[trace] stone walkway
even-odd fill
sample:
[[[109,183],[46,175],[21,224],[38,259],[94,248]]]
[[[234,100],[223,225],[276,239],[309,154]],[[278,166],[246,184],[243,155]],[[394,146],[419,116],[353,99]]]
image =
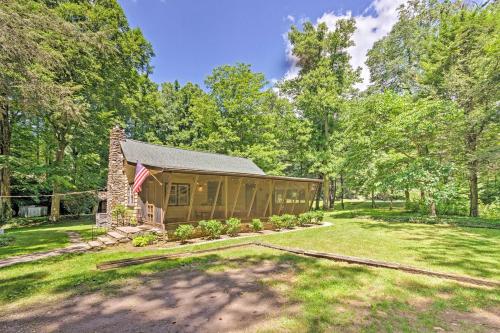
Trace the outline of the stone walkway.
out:
[[[91,246],[84,242],[81,237],[79,233],[71,231],[67,231],[67,232],[71,245],[64,248],[57,249],[49,251],[37,252],[29,254],[0,259],[0,268],[20,263],[24,263],[38,260],[60,255],[68,253],[73,253],[84,252],[92,248]]]

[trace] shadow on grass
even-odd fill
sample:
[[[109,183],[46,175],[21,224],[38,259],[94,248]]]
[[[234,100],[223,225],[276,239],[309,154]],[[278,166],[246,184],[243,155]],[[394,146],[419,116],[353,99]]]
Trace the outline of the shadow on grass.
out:
[[[160,261],[108,271],[100,271],[92,269],[97,262],[109,260],[109,256],[70,255],[46,260],[42,270],[0,281],[0,299],[2,303],[8,301],[3,287],[8,286],[10,295],[29,297],[23,291],[28,287],[32,295],[49,283],[49,295],[65,294],[65,301],[22,309],[15,318],[9,316],[0,320],[0,332],[17,332],[27,327],[41,329],[55,325],[58,332],[118,331],[177,332],[252,330],[257,323],[269,331],[283,329],[287,331],[316,332],[339,330],[360,331],[365,329],[374,331],[387,330],[389,325],[393,331],[431,329],[438,319],[434,313],[421,322],[410,316],[419,313],[433,313],[435,308],[418,309],[407,301],[418,296],[433,298],[440,293],[450,294],[450,304],[489,304],[495,300],[495,292],[451,283],[433,284],[406,274],[309,258],[267,250],[241,249],[223,253]],[[51,274],[52,264],[59,267],[73,258],[73,264],[86,266],[78,272]],[[273,323],[270,317],[289,318],[286,322]],[[401,316],[403,310],[408,317]]]
[[[460,216],[441,216],[433,218],[421,213],[409,211],[405,210],[403,201],[394,205],[394,209],[390,210],[386,203],[379,203],[378,207],[372,208],[369,202],[352,202],[347,204],[343,210],[338,208],[329,214],[332,218],[367,218],[394,223],[438,224],[448,224],[463,227],[470,227],[485,228],[500,229],[500,219],[474,217]]]
[[[457,269],[469,275],[487,278],[500,279],[500,268],[497,263],[500,262],[500,252],[495,250],[499,245],[498,239],[500,232],[496,230],[480,229],[475,229],[473,233],[464,228],[433,227],[425,227],[418,225],[384,223],[372,222],[360,222],[356,224],[365,229],[383,231],[389,238],[391,233],[398,232],[394,237],[410,241],[409,245],[403,248],[410,250],[416,260],[425,263],[431,263],[435,266]]]
[[[245,330],[265,319],[267,315],[282,307],[284,298],[269,286],[258,281],[289,270],[295,266],[290,256],[258,255],[232,259],[225,259],[215,253],[198,257],[162,261],[110,271],[91,271],[59,277],[52,281],[55,287],[51,290],[51,294],[66,293],[65,301],[53,304],[28,308],[22,311],[14,318],[0,319],[0,332],[18,332],[30,327],[36,330],[45,330],[49,327],[55,328],[59,332],[81,332],[117,330],[121,331],[174,332],[211,332]],[[34,275],[20,280],[12,279],[8,281],[17,287],[18,292],[28,282],[36,289],[38,281],[26,281]],[[221,268],[213,273],[209,270],[215,268]],[[133,282],[127,279],[132,277],[138,278]],[[47,277],[39,275],[40,282]],[[98,290],[104,293],[91,293]]]

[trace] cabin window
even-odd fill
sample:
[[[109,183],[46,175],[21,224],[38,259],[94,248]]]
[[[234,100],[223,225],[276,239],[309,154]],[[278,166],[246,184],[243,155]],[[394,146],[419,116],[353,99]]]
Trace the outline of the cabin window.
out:
[[[188,184],[172,184],[169,199],[169,206],[185,206],[189,204],[190,185]]]
[[[153,222],[154,214],[154,205],[152,204],[148,204],[147,207],[147,216],[148,222],[152,223]]]

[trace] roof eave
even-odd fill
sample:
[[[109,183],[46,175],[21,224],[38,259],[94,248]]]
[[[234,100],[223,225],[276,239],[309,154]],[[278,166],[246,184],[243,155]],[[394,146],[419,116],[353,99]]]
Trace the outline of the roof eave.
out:
[[[244,173],[230,172],[225,172],[215,171],[196,169],[172,168],[153,166],[142,163],[145,166],[167,172],[189,173],[194,174],[217,175],[222,175],[240,177],[255,178],[259,178],[281,180],[285,180],[307,182],[312,182],[321,183],[324,181],[321,179],[305,178],[297,177],[279,176],[255,174]],[[136,165],[136,163],[128,161],[126,162],[131,165]]]

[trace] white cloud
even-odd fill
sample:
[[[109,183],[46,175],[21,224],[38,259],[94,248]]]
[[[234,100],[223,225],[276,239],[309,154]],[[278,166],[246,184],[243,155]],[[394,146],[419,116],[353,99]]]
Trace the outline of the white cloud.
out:
[[[367,51],[371,48],[374,43],[389,33],[393,25],[397,22],[398,16],[397,8],[408,0],[374,0],[365,10],[362,15],[352,16],[351,12],[342,15],[338,15],[332,12],[325,13],[318,19],[316,23],[325,22],[330,29],[335,28],[335,23],[340,19],[350,18],[353,17],[356,22],[356,30],[353,35],[353,39],[356,44],[348,50],[351,56],[351,64],[354,68],[361,67],[362,71],[361,75],[363,82],[356,86],[360,89],[365,89],[368,85],[370,80],[369,75],[369,70],[365,64]],[[288,40],[286,40],[286,55],[291,67],[285,74],[284,79],[289,79],[297,76],[300,69],[297,66],[297,60],[292,54],[291,46]],[[374,15],[369,14],[370,9],[373,9]]]
[[[300,69],[298,66],[298,59],[292,52],[292,46],[289,40],[288,39],[288,33],[284,33],[282,36],[286,45],[286,50],[285,48],[287,62],[290,64],[290,67],[283,77],[284,80],[287,80],[295,78],[298,74]]]
[[[295,21],[295,17],[292,15],[288,15],[286,18],[289,22],[294,23]]]

